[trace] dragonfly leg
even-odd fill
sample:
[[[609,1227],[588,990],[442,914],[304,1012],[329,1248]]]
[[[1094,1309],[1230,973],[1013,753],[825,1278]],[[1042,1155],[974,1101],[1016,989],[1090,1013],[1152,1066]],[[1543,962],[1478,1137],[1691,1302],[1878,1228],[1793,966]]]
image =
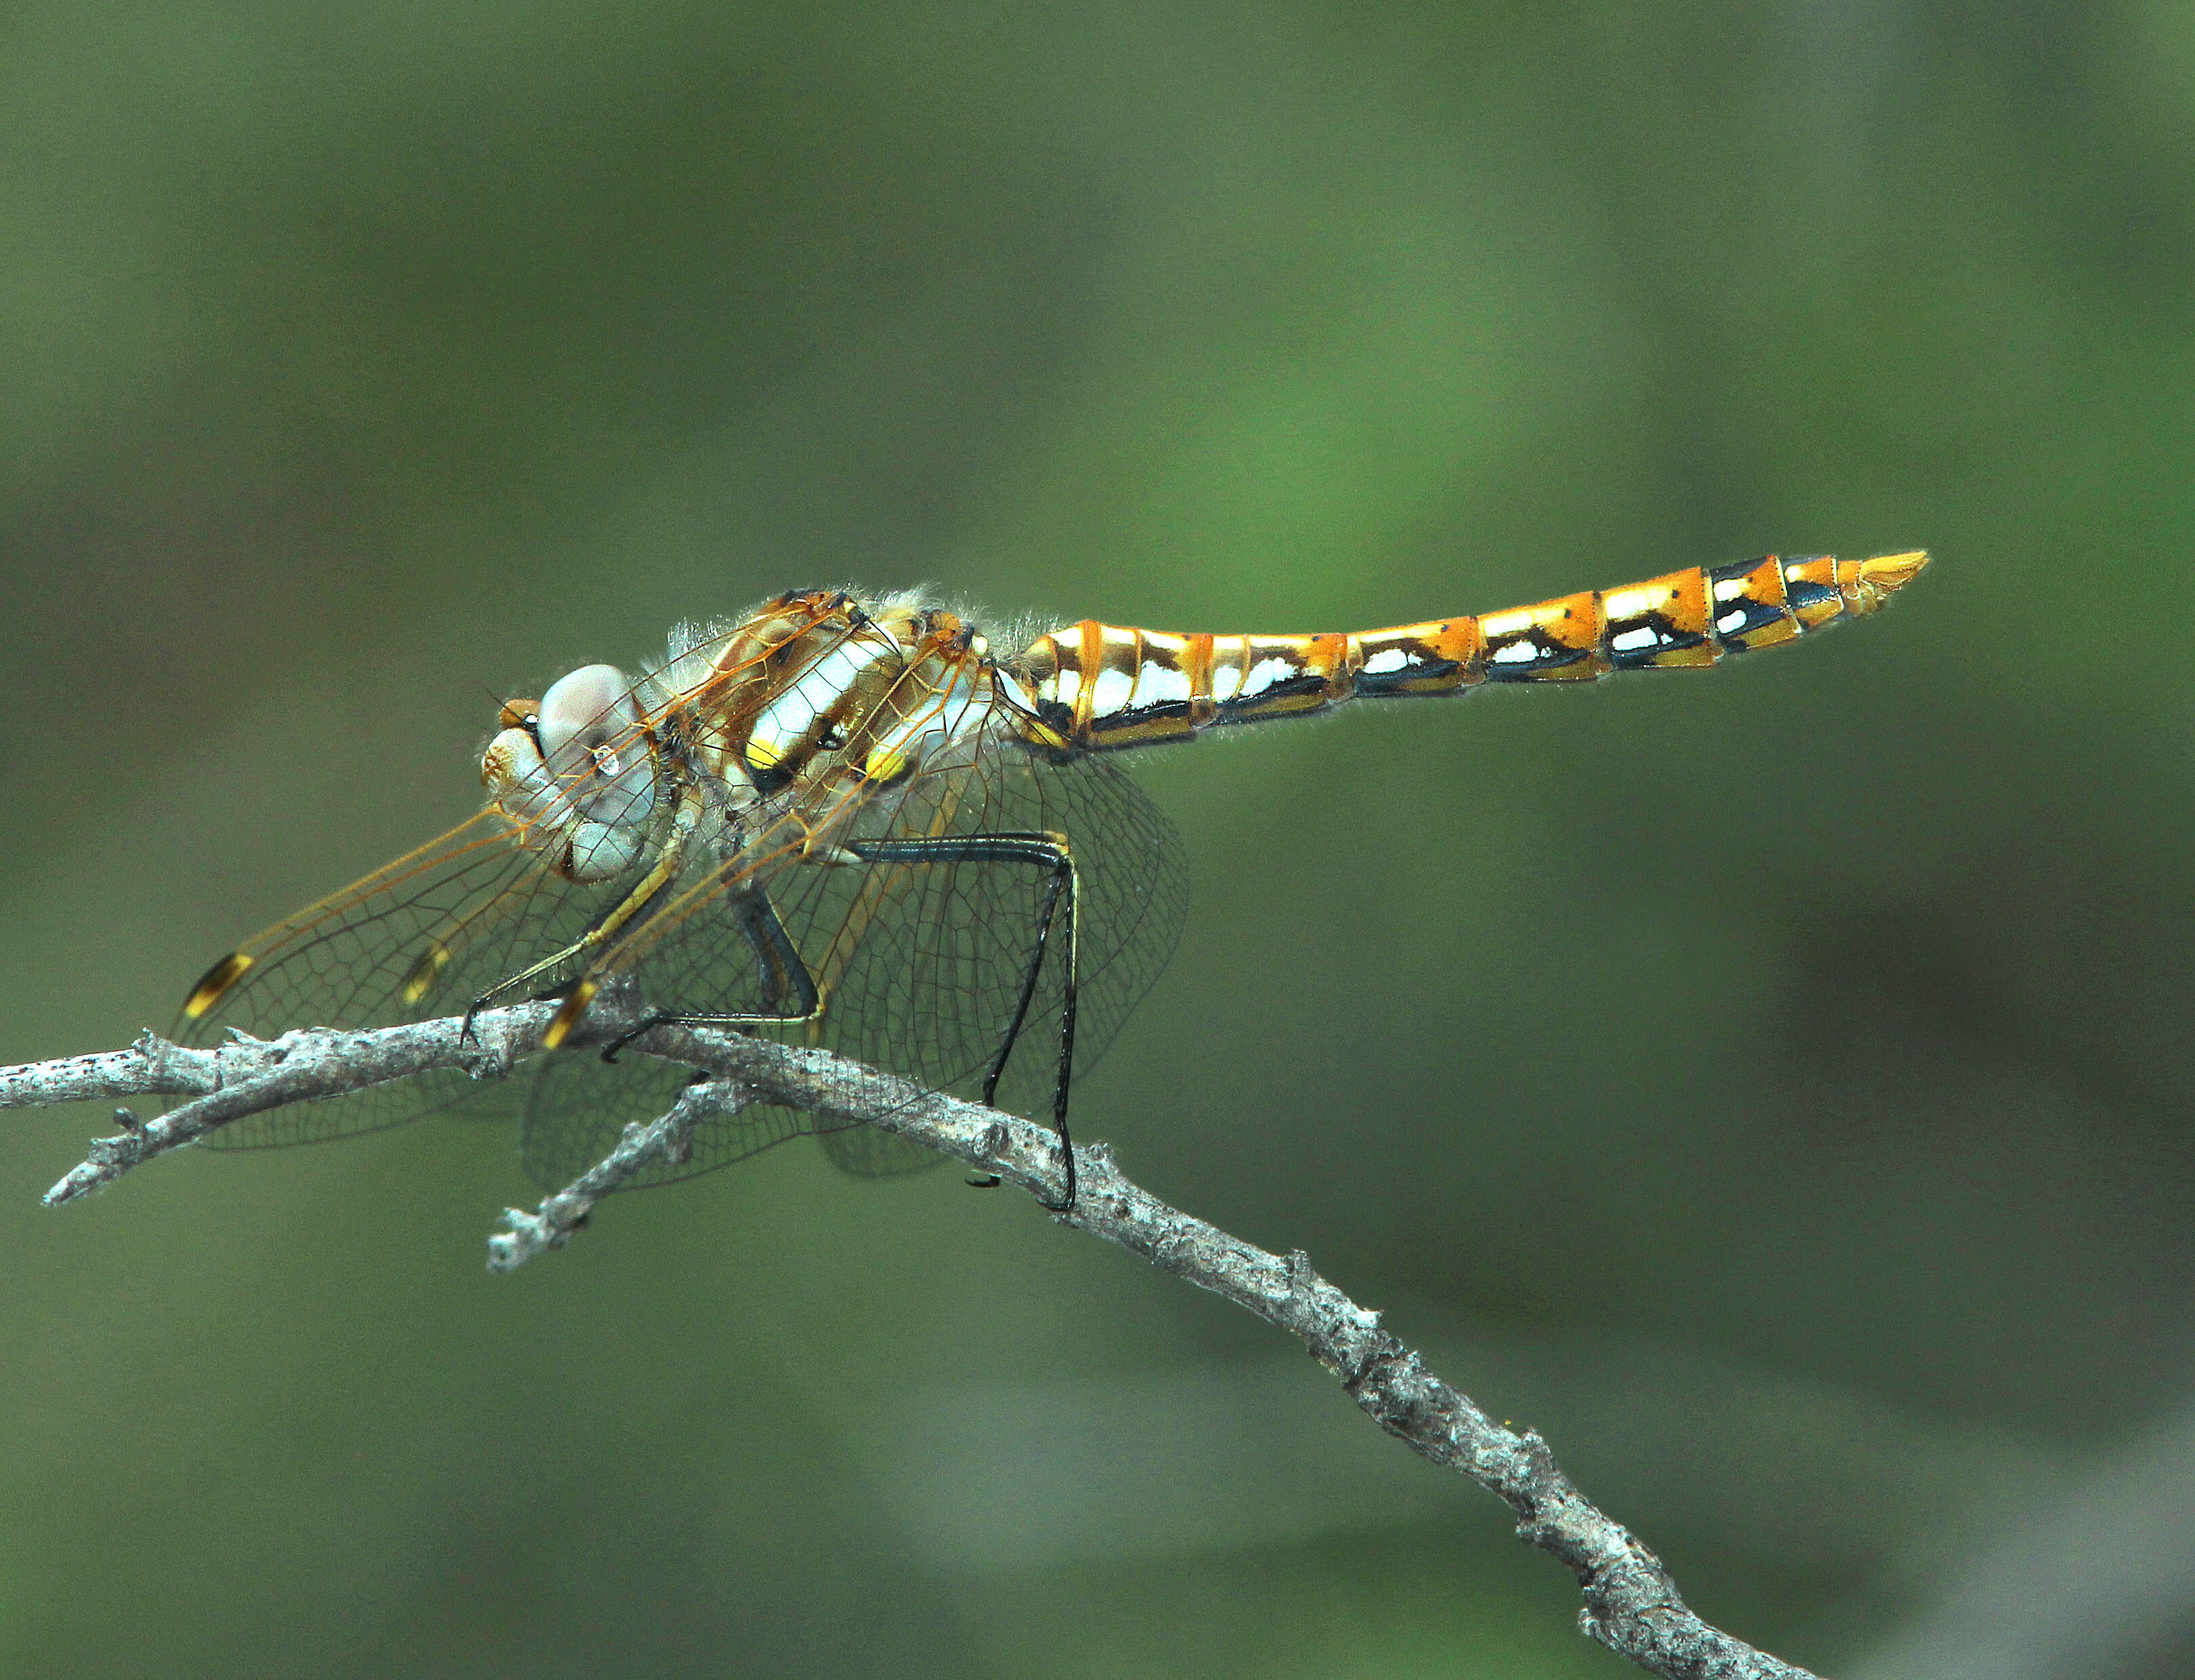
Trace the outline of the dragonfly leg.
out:
[[[734,916],[757,956],[763,982],[764,1001],[769,1010],[758,1019],[798,1021],[813,1019],[821,1012],[821,992],[800,952],[789,936],[763,886],[755,883],[739,895],[733,907]],[[786,1008],[787,1002],[798,1004],[798,1008]]]
[[[731,1025],[796,1023],[814,1019],[822,1009],[820,990],[763,888],[754,884],[738,894],[733,904],[733,916],[754,951],[763,983],[766,1012],[735,1014],[700,1014],[659,1010],[651,1013],[642,1022],[614,1037],[601,1054],[603,1061],[616,1063],[618,1051],[659,1025]]]
[[[632,1042],[658,1026],[677,1023],[678,1018],[666,1012],[654,1010],[643,1018],[640,1023],[614,1037],[600,1053],[600,1058],[603,1062],[615,1065],[618,1061],[618,1053]]]
[[[988,1069],[982,1089],[982,1101],[992,1105],[1000,1077],[1022,1032],[1044,967],[1055,922],[1063,922],[1066,944],[1053,1111],[1063,1167],[1065,1192],[1060,1203],[1044,1204],[1056,1214],[1072,1211],[1077,1196],[1076,1166],[1068,1124],[1069,1090],[1072,1075],[1079,976],[1078,875],[1071,849],[1064,835],[1048,833],[1000,833],[985,834],[850,841],[846,848],[865,862],[944,864],[988,863],[1033,864],[1046,870],[1043,899],[1012,1019]]]
[[[495,985],[474,1002],[474,1011],[524,990],[531,983],[559,972],[584,957],[589,960],[630,927],[640,925],[654,914],[678,878],[705,808],[705,799],[697,782],[680,790],[677,806],[659,853],[645,874],[625,894],[607,908],[579,938]],[[544,1049],[559,1048],[585,1013],[600,984],[584,971],[563,993],[563,1003],[544,1032],[540,1042]]]

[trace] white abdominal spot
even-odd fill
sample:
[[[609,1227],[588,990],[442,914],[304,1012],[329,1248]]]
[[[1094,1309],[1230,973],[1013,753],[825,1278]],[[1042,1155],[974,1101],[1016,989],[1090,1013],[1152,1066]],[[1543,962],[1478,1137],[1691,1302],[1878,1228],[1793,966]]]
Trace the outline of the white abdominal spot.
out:
[[[1280,655],[1268,655],[1252,667],[1243,678],[1237,697],[1244,699],[1253,698],[1263,693],[1276,682],[1297,673],[1298,667],[1293,660]]]
[[[1649,648],[1656,644],[1659,639],[1658,632],[1652,626],[1644,626],[1622,632],[1611,638],[1610,644],[1612,651],[1625,653]]]
[[[1141,703],[1149,705],[1184,702],[1190,699],[1190,685],[1186,673],[1175,667],[1147,661],[1141,666],[1136,682],[1137,695]]]
[[[1023,711],[1032,711],[1035,708],[1034,700],[1011,675],[1002,669],[995,669],[991,676],[997,690],[1005,701]]]
[[[1376,676],[1393,673],[1407,668],[1411,662],[1409,654],[1401,648],[1388,648],[1374,654],[1365,661],[1363,669],[1365,673]]]

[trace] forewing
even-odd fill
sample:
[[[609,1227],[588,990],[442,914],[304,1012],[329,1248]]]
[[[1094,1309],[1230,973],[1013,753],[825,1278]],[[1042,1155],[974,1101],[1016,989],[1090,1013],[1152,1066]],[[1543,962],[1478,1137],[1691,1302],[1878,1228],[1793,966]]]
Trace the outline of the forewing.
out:
[[[550,869],[543,852],[525,849],[507,819],[492,809],[261,934],[209,972],[187,1003],[173,1036],[187,1045],[222,1042],[231,1027],[264,1038],[300,1026],[373,1027],[464,1012],[486,992],[574,943],[628,894],[645,871],[652,847],[620,875],[579,884]],[[505,1089],[447,1071],[233,1122],[206,1136],[213,1146],[246,1147],[310,1141],[377,1129],[467,1102],[475,1107],[512,1103]],[[753,621],[686,635],[670,661],[639,679],[624,696],[635,716],[649,713],[671,696],[692,711],[759,669],[767,644],[748,659],[726,659],[723,649],[748,633]],[[608,758],[633,764],[651,749],[638,726],[590,755],[573,749],[571,765],[518,788],[514,805],[530,821],[553,803],[559,787],[590,817],[621,823],[632,800],[615,775],[599,789],[588,772]],[[551,994],[575,976],[577,964],[554,967],[505,1001]],[[561,1078],[528,1104],[541,1111],[579,1087],[577,1078]],[[809,623],[834,609],[822,599],[802,604]],[[760,616],[775,621],[785,615],[781,602]]]
[[[463,1013],[488,988],[579,938],[604,906],[628,890],[631,876],[582,886],[567,880],[517,843],[507,824],[487,812],[268,930],[208,973],[179,1020],[173,1036],[187,1045],[222,1043],[232,1028],[263,1039],[299,1027],[369,1028]],[[206,1135],[212,1147],[254,1147],[314,1140],[378,1129],[497,1091],[456,1071],[444,1071],[236,1120]],[[548,992],[562,976],[549,974],[537,990]],[[224,967],[245,965],[222,988]]]

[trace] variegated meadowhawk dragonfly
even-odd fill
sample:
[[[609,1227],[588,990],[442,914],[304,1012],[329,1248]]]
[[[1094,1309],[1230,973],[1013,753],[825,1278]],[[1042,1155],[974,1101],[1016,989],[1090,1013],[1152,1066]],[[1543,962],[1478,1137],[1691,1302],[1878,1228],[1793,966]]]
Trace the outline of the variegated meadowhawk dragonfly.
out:
[[[678,628],[665,661],[637,679],[603,664],[570,672],[540,697],[507,702],[481,761],[486,806],[459,827],[282,921],[213,965],[184,1003],[177,1038],[201,1044],[234,1027],[264,1037],[296,1026],[377,1026],[532,999],[562,999],[524,1098],[521,1152],[531,1175],[553,1190],[609,1152],[626,1122],[661,1113],[688,1076],[673,1064],[561,1049],[607,986],[636,993],[657,1019],[719,1025],[832,1048],[941,1089],[1017,1109],[1049,1103],[1074,1194],[1067,1123],[1069,1081],[1100,1054],[1172,955],[1186,905],[1182,854],[1168,823],[1118,767],[1115,753],[1364,698],[1444,694],[1491,682],[1586,680],[1626,669],[1699,667],[1875,611],[1927,563],[1919,551],[1857,561],[1768,557],[1490,613],[1345,635],[1177,635],[1080,621],[1002,657],[973,625],[919,597],[792,592],[732,622]],[[451,1071],[239,1120],[205,1138],[215,1146],[279,1145],[366,1131],[465,1101],[483,1088]],[[812,1116],[752,1107],[703,1124],[688,1161],[651,1169],[656,1181],[721,1165],[817,1125]],[[866,1127],[824,1135],[832,1158],[850,1171],[886,1175],[937,1158],[890,1134]]]

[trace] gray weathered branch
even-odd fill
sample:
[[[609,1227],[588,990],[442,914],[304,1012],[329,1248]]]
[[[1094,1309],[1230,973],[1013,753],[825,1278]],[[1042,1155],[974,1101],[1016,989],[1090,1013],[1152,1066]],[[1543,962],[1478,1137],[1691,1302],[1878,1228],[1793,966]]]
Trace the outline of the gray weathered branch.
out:
[[[1510,1504],[1522,1539],[1567,1563],[1581,1584],[1585,1632],[1653,1673],[1683,1680],[1812,1680],[1806,1673],[1708,1625],[1686,1607],[1657,1556],[1581,1496],[1535,1432],[1512,1433],[1426,1369],[1420,1357],[1316,1272],[1303,1252],[1276,1256],[1156,1200],[1122,1176],[1102,1144],[1078,1149],[1080,1196],[1064,1220],[1245,1308],[1298,1337],[1381,1426],[1427,1458],[1464,1474]],[[159,1094],[187,1098],[163,1117],[141,1122],[124,1109],[124,1131],[103,1140],[47,1194],[49,1206],[81,1198],[136,1165],[242,1116],[435,1069],[460,1067],[481,1077],[503,1077],[533,1047],[556,1005],[536,1004],[481,1012],[465,1032],[458,1018],[356,1032],[311,1030],[206,1049],[182,1048],[147,1034],[129,1050],[0,1070],[0,1108]],[[797,1049],[724,1032],[662,1025],[634,1040],[629,1048],[707,1072],[657,1122],[629,1127],[613,1154],[530,1214],[510,1209],[508,1232],[491,1238],[491,1266],[504,1271],[569,1239],[596,1201],[655,1159],[680,1159],[697,1123],[758,1100],[849,1123],[875,1123],[1007,1179],[1049,1203],[1063,1193],[1054,1134],[1030,1121],[939,1094],[820,1050]]]
[[[488,1238],[490,1270],[506,1273],[544,1250],[563,1246],[585,1223],[596,1204],[659,1158],[679,1165],[690,1158],[692,1131],[700,1121],[713,1115],[737,1113],[752,1098],[733,1080],[711,1079],[686,1087],[668,1112],[652,1122],[628,1123],[613,1152],[562,1190],[544,1198],[533,1214],[511,1208],[504,1215],[510,1230]]]

